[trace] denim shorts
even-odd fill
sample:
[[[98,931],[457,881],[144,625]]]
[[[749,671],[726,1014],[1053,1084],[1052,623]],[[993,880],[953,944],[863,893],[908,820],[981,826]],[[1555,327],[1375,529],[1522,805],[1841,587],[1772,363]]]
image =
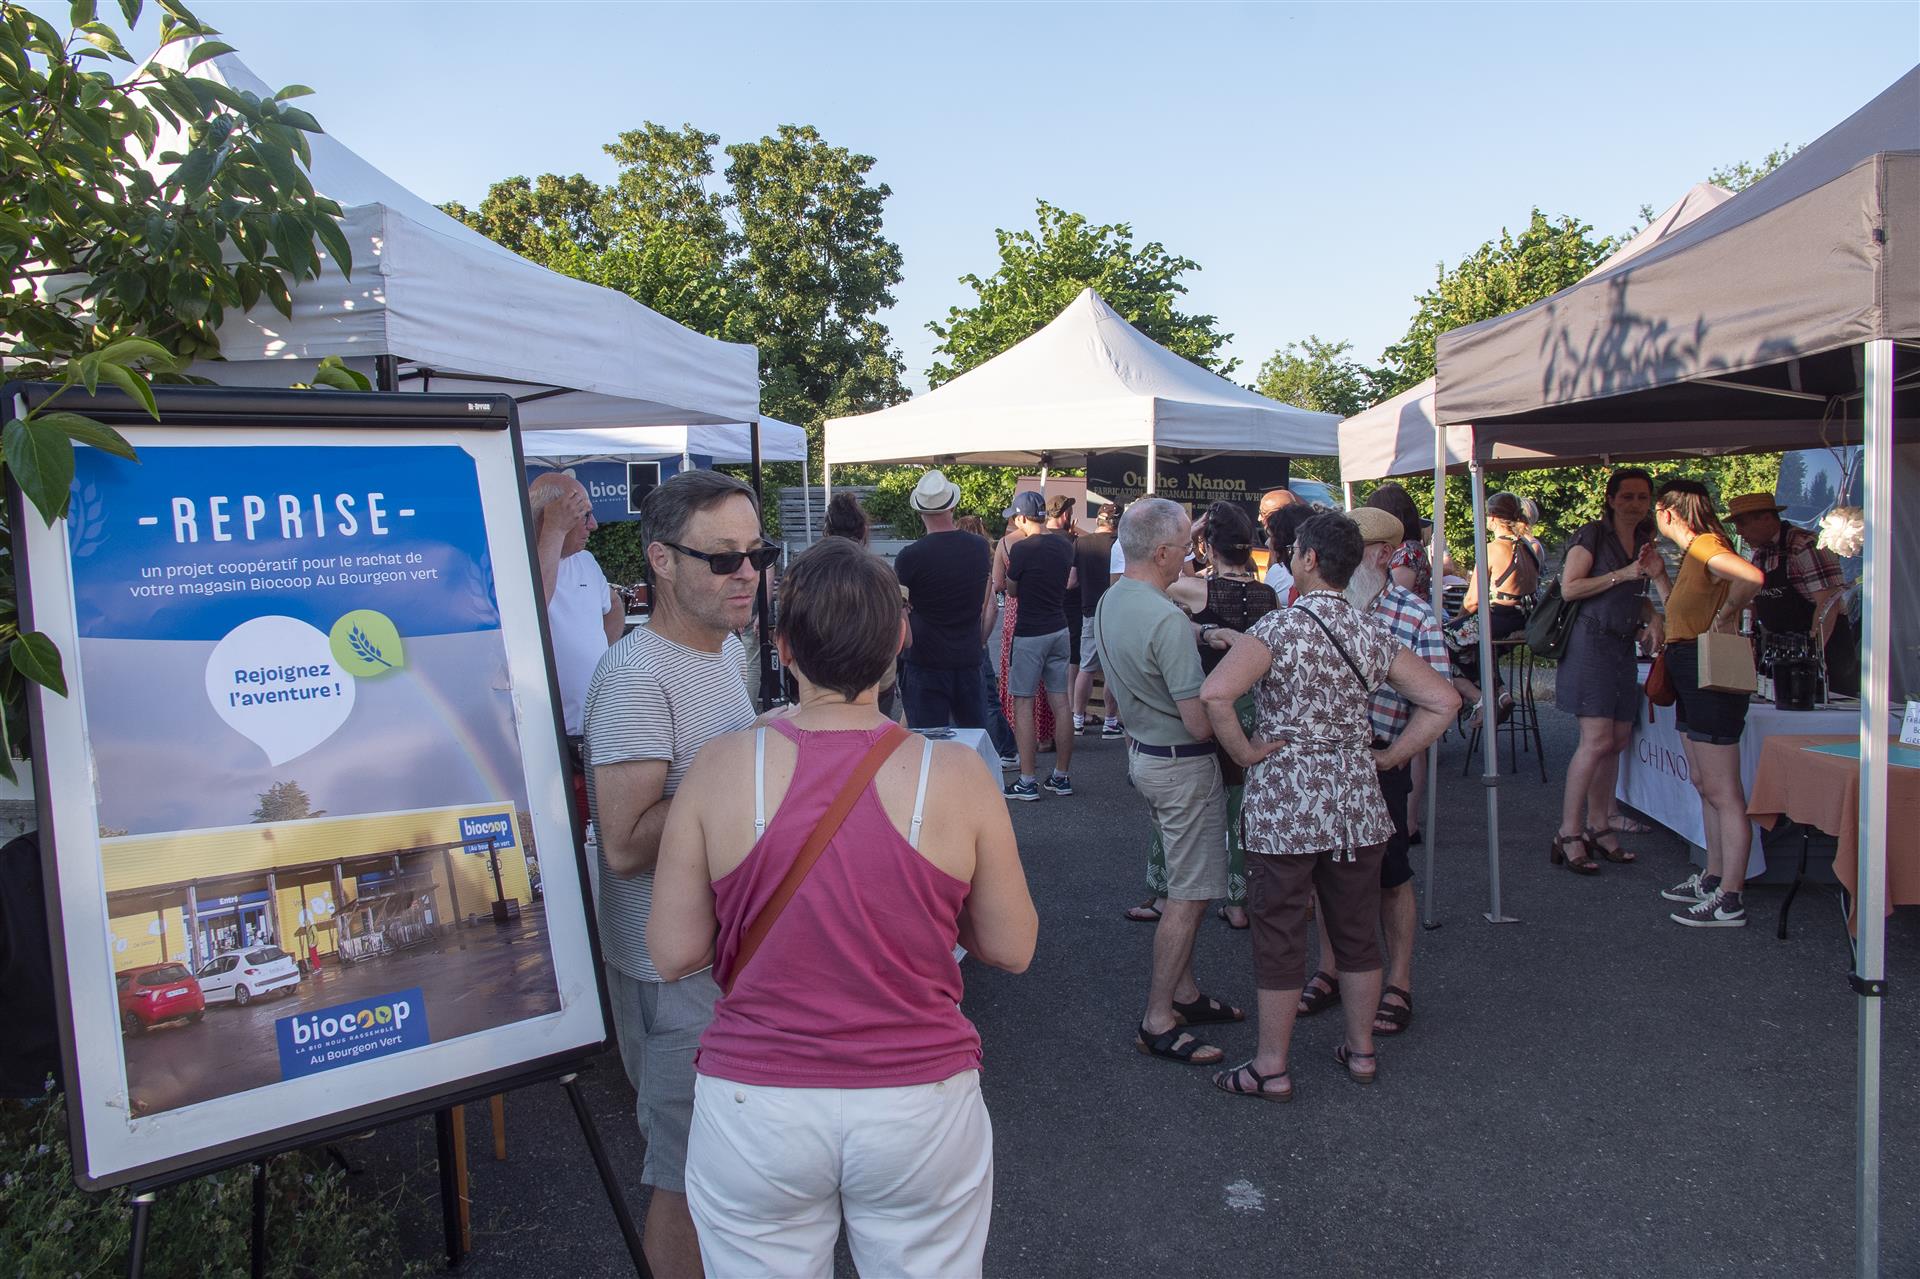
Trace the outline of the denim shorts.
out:
[[[1693,742],[1712,745],[1736,745],[1742,736],[1750,702],[1748,694],[1701,689],[1698,682],[1698,647],[1693,641],[1670,642],[1665,649],[1666,667],[1677,695],[1675,714],[1677,727]]]

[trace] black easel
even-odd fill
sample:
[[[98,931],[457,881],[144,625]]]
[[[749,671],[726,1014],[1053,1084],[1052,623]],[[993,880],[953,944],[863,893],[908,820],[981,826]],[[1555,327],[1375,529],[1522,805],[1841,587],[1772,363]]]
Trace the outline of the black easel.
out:
[[[374,1127],[431,1114],[435,1122],[442,1210],[448,1268],[457,1267],[467,1256],[462,1240],[458,1183],[454,1156],[453,1107],[500,1093],[550,1081],[559,1083],[571,1104],[639,1279],[652,1279],[637,1228],[580,1087],[576,1068],[559,1073],[548,1072],[515,1081],[504,1081],[379,1120],[352,1122],[305,1140],[302,1145],[319,1145]],[[287,1145],[227,1163],[202,1166],[171,1180],[130,1186],[132,1229],[126,1268],[127,1279],[142,1279],[152,1206],[160,1190],[249,1161],[253,1164],[252,1189],[251,1275],[263,1279],[266,1266],[267,1160],[299,1146]],[[338,1161],[339,1154],[329,1147],[329,1155]]]

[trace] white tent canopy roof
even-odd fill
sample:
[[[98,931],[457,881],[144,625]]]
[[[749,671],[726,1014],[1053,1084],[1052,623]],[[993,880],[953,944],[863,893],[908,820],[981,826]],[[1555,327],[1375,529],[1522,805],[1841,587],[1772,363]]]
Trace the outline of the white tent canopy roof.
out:
[[[1346,481],[1378,479],[1398,475],[1431,472],[1434,466],[1436,380],[1430,377],[1414,387],[1343,421],[1339,428],[1341,476]],[[1732,191],[1704,182],[1697,184],[1585,277],[1589,279],[1610,271],[1656,246],[1672,234],[1733,197]],[[1473,442],[1472,426],[1459,424],[1446,427],[1447,469],[1465,466],[1470,458]]]
[[[523,454],[530,459],[614,455],[676,456],[684,453],[709,456],[717,463],[744,463],[751,460],[751,442],[746,424],[632,427],[571,430],[544,430],[523,434]],[[768,462],[807,461],[807,436],[802,427],[770,419],[760,420],[762,460]]]
[[[403,187],[328,134],[309,135],[313,186],[343,206],[343,230],[353,250],[351,280],[324,254],[322,274],[292,288],[293,318],[289,322],[264,301],[245,315],[230,314],[218,333],[225,361],[204,363],[192,370],[223,384],[286,386],[324,356],[340,356],[363,370],[385,354],[434,375],[406,380],[402,388],[495,394],[510,392],[520,399],[563,387],[566,393],[524,400],[519,413],[524,428],[744,423],[758,417],[758,356],[754,346],[705,338],[616,291],[550,272],[482,236]],[[231,52],[209,60],[189,72],[265,98],[273,92]],[[154,61],[181,70],[198,39],[170,44]],[[179,147],[179,138],[163,134],[154,154]],[[490,381],[462,381],[461,373]]]
[[[1337,452],[1337,416],[1304,410],[1263,397],[1175,355],[1138,331],[1088,288],[1045,328],[949,383],[900,405],[860,416],[832,419],[826,424],[825,457],[828,464],[954,461],[1019,466],[1080,464],[1088,453],[1145,449],[1151,442],[1164,454],[1256,453],[1327,457]]]

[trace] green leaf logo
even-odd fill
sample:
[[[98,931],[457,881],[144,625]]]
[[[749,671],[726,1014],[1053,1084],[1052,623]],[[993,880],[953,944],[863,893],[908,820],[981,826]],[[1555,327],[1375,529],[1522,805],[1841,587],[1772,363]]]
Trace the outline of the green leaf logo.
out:
[[[359,679],[374,678],[400,668],[405,664],[403,643],[392,620],[378,611],[362,609],[346,613],[333,624],[329,637],[331,651],[344,670]]]

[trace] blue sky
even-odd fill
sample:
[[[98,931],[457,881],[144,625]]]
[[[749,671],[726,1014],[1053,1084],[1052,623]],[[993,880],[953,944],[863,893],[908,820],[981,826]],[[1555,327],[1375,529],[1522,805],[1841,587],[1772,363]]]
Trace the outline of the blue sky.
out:
[[[1028,225],[1035,197],[1134,229],[1204,267],[1188,277],[1190,309],[1217,315],[1247,378],[1276,347],[1310,333],[1349,340],[1367,363],[1400,334],[1436,266],[1525,221],[1532,206],[1581,216],[1603,233],[1629,228],[1643,202],[1664,206],[1715,167],[1814,139],[1920,61],[1920,6],[1910,4],[1392,5],[649,5],[616,3],[199,2],[193,5],[269,84],[304,82],[320,92],[305,104],[347,145],[428,199],[477,202],[495,178],[546,171],[611,176],[601,145],[640,121],[691,122],[729,142],[760,137],[784,122],[814,123],[830,141],[876,157],[875,178],[892,186],[886,230],[903,248],[906,276],[888,321],[918,389],[936,341],[922,326],[972,296],[956,277],[995,268],[994,228]]]

